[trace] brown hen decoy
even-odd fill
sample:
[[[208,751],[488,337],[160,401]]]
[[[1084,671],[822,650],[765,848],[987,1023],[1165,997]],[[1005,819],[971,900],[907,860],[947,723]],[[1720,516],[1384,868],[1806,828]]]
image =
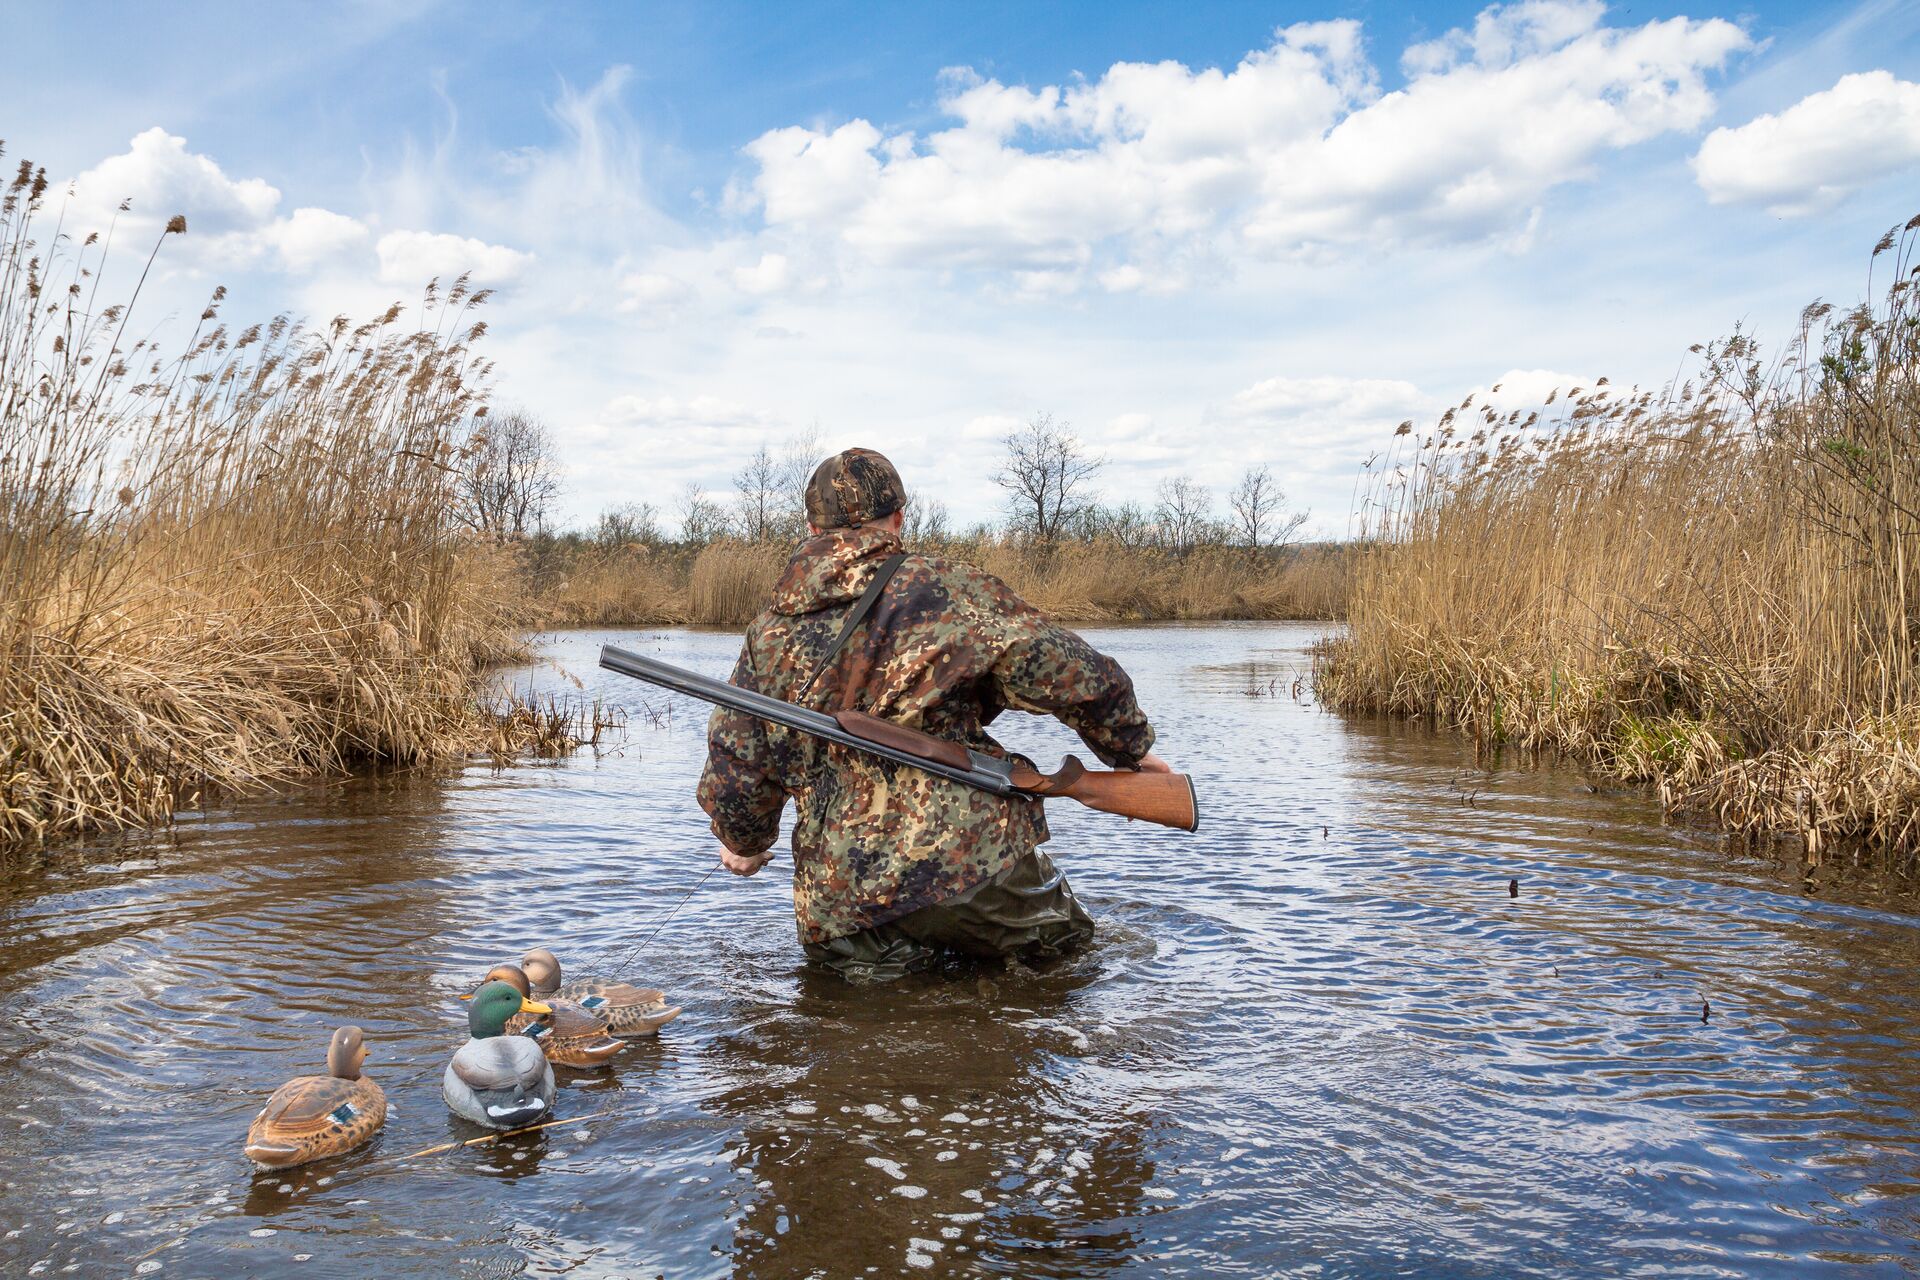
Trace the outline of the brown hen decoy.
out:
[[[610,1033],[619,1037],[651,1036],[681,1013],[681,1007],[669,1006],[662,991],[619,982],[582,978],[564,981],[560,960],[547,948],[536,948],[525,955],[520,965],[532,984],[533,998],[543,1000],[561,999],[606,1017]]]
[[[360,1073],[368,1053],[361,1028],[349,1025],[334,1032],[327,1059],[328,1074],[297,1077],[279,1087],[251,1124],[245,1147],[245,1155],[262,1168],[279,1169],[345,1153],[370,1140],[385,1122],[387,1104],[380,1086]]]

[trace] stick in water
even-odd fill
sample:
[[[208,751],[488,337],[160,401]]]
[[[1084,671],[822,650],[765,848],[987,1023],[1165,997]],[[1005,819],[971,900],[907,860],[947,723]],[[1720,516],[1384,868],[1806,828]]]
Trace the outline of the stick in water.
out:
[[[506,1138],[534,1131],[633,1113],[608,1110],[593,1115],[543,1122],[463,1141],[442,1144],[399,1157],[400,1160],[411,1160],[468,1146],[485,1145]]]

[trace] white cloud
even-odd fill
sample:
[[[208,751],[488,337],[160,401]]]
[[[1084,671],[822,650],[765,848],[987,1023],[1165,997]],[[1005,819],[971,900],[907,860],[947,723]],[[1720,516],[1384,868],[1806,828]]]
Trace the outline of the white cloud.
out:
[[[1802,216],[1827,209],[1870,182],[1920,163],[1920,84],[1898,79],[1885,69],[1843,76],[1831,89],[1812,94],[1778,114],[1765,114],[1737,128],[1718,128],[1707,137],[1692,161],[1696,178],[1713,203],[1757,202],[1779,216]]]
[[[957,124],[926,136],[884,133],[864,119],[829,128],[788,127],[767,132],[744,148],[756,171],[732,199],[736,208],[758,208],[769,229],[830,244],[855,258],[881,264],[1004,271],[1029,295],[1097,284],[1116,293],[1183,279],[1185,266],[1248,252],[1285,259],[1357,245],[1476,241],[1525,231],[1535,203],[1556,185],[1585,177],[1598,154],[1703,123],[1714,104],[1704,77],[1751,41],[1731,22],[1677,18],[1629,28],[1605,28],[1598,0],[1531,0],[1482,12],[1473,28],[1407,51],[1408,87],[1382,95],[1355,21],[1288,26],[1230,70],[1193,70],[1176,62],[1115,64],[1095,81],[1030,90],[954,70],[944,74],[940,106]]]
[[[1544,405],[1548,396],[1553,395],[1557,402],[1565,399],[1572,390],[1594,388],[1597,380],[1595,376],[1573,374],[1547,369],[1512,369],[1492,380],[1491,386],[1474,389],[1475,404],[1490,405],[1500,412],[1510,412],[1517,409],[1530,410]]]
[[[257,232],[259,240],[276,251],[282,264],[290,271],[306,271],[337,255],[361,247],[371,237],[368,228],[356,219],[320,208],[306,207],[295,210],[289,217],[277,220]]]
[[[1212,416],[1219,421],[1275,429],[1321,421],[1382,421],[1416,411],[1427,401],[1412,383],[1395,379],[1355,379],[1330,376],[1280,377],[1266,379],[1237,393]]]
[[[635,272],[625,275],[620,282],[622,297],[617,309],[624,313],[655,309],[669,309],[686,299],[692,291],[686,282],[674,276],[656,272]]]
[[[520,275],[533,261],[533,255],[473,238],[451,234],[414,231],[392,231],[381,237],[376,246],[380,279],[385,283],[419,286],[436,277],[446,281],[467,273],[477,285],[495,285],[508,282]]]
[[[770,252],[763,255],[754,266],[736,268],[732,273],[733,284],[743,292],[757,296],[765,296],[784,292],[792,284],[792,274],[789,259],[783,254]]]
[[[190,231],[212,233],[253,229],[270,218],[280,199],[280,191],[260,178],[232,179],[210,158],[189,152],[185,139],[156,126],[134,136],[126,153],[108,158],[74,179],[76,225],[83,231],[104,229],[124,199],[133,222],[159,224],[177,213],[187,216]]]
[[[1020,429],[1025,423],[1023,419],[1006,414],[987,414],[971,418],[960,427],[958,434],[959,439],[976,444],[996,444],[1010,434]]]

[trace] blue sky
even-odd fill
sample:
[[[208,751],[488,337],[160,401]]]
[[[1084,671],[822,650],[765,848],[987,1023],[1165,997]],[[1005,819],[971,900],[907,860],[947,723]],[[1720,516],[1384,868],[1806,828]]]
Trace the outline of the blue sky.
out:
[[[1344,531],[1354,470],[1394,426],[1499,381],[1517,396],[1600,374],[1655,386],[1681,369],[1686,345],[1743,324],[1777,339],[1809,299],[1856,300],[1873,240],[1920,206],[1920,5],[1714,7],[1533,0],[1519,5],[725,5],[721,4],[7,5],[4,42],[36,72],[0,82],[0,139],[76,185],[75,217],[93,216],[131,194],[137,216],[186,212],[193,232],[167,250],[159,296],[184,313],[216,281],[232,287],[228,316],[376,311],[439,272],[471,268],[501,289],[491,319],[502,394],[552,422],[569,472],[568,520],[629,499],[671,508],[688,483],[722,494],[739,457],[816,425],[830,445],[875,444],[962,519],[990,514],[997,498],[986,478],[999,434],[1036,410],[1064,417],[1108,462],[1106,492],[1149,501],[1160,479],[1189,473],[1223,495],[1243,465],[1268,463],[1327,534]]]

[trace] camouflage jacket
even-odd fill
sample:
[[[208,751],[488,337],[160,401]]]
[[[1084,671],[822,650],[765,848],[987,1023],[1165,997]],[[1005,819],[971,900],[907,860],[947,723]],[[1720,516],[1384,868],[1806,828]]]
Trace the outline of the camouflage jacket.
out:
[[[879,925],[957,894],[1004,869],[1049,836],[1039,801],[995,795],[719,708],[709,723],[709,756],[697,793],[719,839],[739,853],[758,853],[773,846],[786,797],[798,802],[793,835],[796,917],[802,942],[822,941]],[[839,656],[807,693],[803,704],[828,711],[850,707],[1004,758],[1008,754],[985,730],[1005,708],[1056,715],[1108,766],[1131,766],[1150,750],[1155,734],[1134,698],[1131,681],[1115,662],[1051,621],[991,574],[943,558],[912,555],[905,560]],[[869,527],[829,530],[803,543],[782,574],[769,609],[751,624],[731,682],[794,702],[882,561],[901,550],[896,534]]]

